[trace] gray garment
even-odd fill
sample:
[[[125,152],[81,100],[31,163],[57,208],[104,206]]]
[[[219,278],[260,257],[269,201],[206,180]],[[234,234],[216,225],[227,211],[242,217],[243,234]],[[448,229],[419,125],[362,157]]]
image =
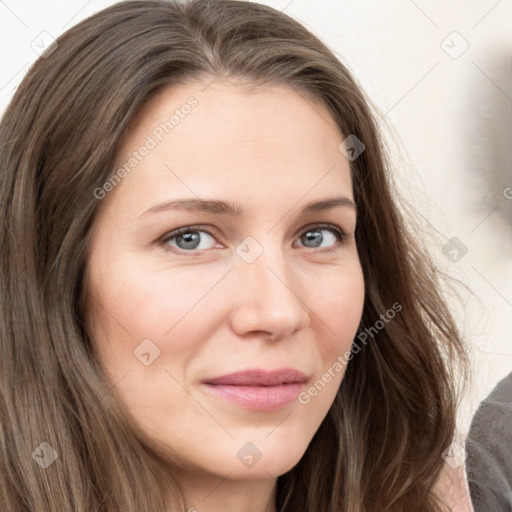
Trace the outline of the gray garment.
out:
[[[512,373],[499,382],[487,398],[482,401],[473,418],[466,443],[467,458],[466,465],[470,492],[475,512],[512,512]]]

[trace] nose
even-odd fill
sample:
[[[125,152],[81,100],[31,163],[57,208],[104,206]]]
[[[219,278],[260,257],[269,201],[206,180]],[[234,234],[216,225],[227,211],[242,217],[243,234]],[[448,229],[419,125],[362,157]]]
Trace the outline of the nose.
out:
[[[235,290],[232,297],[234,304],[231,317],[231,327],[238,335],[243,337],[258,336],[274,340],[283,339],[310,325],[310,311],[298,278],[294,278],[292,271],[283,254],[271,254],[267,249],[255,260],[250,264],[238,258],[234,270]]]

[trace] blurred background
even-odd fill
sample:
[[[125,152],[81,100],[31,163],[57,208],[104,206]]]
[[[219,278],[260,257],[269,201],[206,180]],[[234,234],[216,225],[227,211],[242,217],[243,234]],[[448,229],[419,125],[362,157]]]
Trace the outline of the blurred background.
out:
[[[415,217],[425,229],[417,234],[425,238],[440,268],[450,276],[467,285],[471,292],[455,284],[449,296],[458,323],[471,349],[474,376],[461,411],[461,432],[466,430],[471,416],[478,404],[502,378],[512,371],[512,0],[387,0],[263,0],[265,4],[280,10],[300,21],[330,47],[351,71],[371,101],[389,147],[391,166],[397,185]],[[4,109],[32,62],[63,32],[84,18],[116,2],[105,0],[0,0],[0,113]]]

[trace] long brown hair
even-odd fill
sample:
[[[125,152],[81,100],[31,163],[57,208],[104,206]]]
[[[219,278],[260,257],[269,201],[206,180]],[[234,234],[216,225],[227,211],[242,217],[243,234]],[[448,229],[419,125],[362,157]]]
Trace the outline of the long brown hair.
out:
[[[161,88],[201,78],[234,77],[259,85],[282,83],[325,103],[344,136],[355,135],[366,148],[351,164],[354,196],[358,211],[356,239],[366,285],[365,305],[359,331],[359,350],[351,360],[334,403],[299,463],[278,479],[276,506],[280,512],[382,512],[386,511],[429,512],[442,510],[432,491],[443,465],[442,453],[453,439],[456,415],[455,360],[465,360],[465,351],[453,320],[439,292],[438,273],[404,223],[393,195],[385,150],[370,103],[350,72],[320,40],[286,14],[260,4],[227,0],[193,0],[189,2],[152,0],[121,2],[85,20],[58,37],[56,49],[36,61],[20,85],[0,124],[1,206],[0,284],[4,296],[0,305],[0,497],[3,509],[13,512],[170,511],[169,497],[175,495],[180,510],[186,509],[176,484],[161,478],[154,454],[137,439],[95,356],[83,321],[88,240],[100,202],[93,192],[110,178],[121,140],[138,109]],[[391,321],[376,323],[394,303],[401,308]],[[35,460],[42,455],[59,458],[45,469]]]

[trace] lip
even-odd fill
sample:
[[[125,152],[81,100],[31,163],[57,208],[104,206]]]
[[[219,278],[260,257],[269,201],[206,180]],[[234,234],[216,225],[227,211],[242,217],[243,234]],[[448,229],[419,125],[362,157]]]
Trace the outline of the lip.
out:
[[[201,382],[206,390],[241,407],[252,410],[265,411],[273,411],[278,410],[295,401],[297,396],[305,386],[307,378],[302,372],[288,367],[273,371],[266,371],[259,369],[253,369],[202,380]]]

